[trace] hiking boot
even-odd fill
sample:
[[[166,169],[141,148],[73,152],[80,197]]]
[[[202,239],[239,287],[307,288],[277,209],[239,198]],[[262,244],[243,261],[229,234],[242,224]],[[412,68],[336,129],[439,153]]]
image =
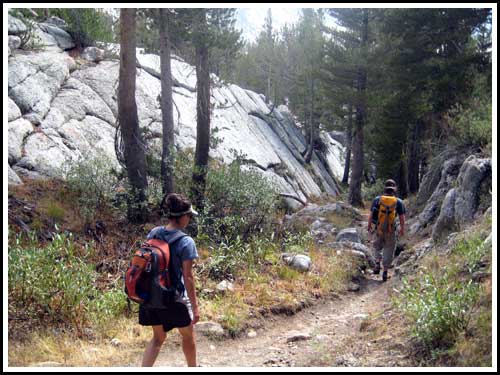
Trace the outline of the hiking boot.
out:
[[[382,278],[383,282],[386,282],[388,278],[388,271],[383,271]]]
[[[373,271],[373,274],[378,275],[380,272],[381,268],[379,263],[377,263]]]

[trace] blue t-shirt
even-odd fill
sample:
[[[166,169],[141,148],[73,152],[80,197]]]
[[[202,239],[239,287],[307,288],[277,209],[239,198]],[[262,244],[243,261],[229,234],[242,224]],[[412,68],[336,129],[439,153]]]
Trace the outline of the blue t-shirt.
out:
[[[377,196],[374,200],[371,207],[371,210],[373,214],[372,217],[372,223],[376,224],[378,220],[378,213],[380,205],[380,196]],[[406,210],[403,201],[397,197],[396,210],[397,215],[404,215]]]
[[[172,277],[171,282],[172,280],[173,285],[178,285],[178,289],[182,296],[184,295],[185,289],[182,270],[182,263],[186,260],[193,260],[199,257],[194,240],[189,236],[184,236],[170,245],[170,258]],[[170,236],[178,231],[175,231],[168,230],[164,227],[156,227],[148,234],[147,239],[158,239],[164,241]]]

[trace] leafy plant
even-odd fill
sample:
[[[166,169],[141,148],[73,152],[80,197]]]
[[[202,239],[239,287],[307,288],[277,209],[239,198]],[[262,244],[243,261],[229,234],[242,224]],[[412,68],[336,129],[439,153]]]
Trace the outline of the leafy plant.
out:
[[[80,329],[92,319],[96,321],[103,321],[124,311],[125,300],[121,287],[117,286],[103,293],[96,287],[97,274],[93,265],[90,260],[95,257],[95,250],[92,244],[86,246],[82,249],[76,245],[72,234],[54,233],[52,242],[45,247],[41,248],[32,235],[28,243],[18,236],[9,250],[8,259],[9,263],[8,272],[8,289],[10,312],[17,316],[26,316],[44,323],[48,322],[68,324]]]
[[[452,250],[452,253],[457,255],[463,258],[464,265],[469,273],[473,273],[477,269],[480,264],[481,259],[491,250],[484,245],[482,237],[479,235],[473,235],[473,236],[459,240]]]
[[[404,279],[401,295],[396,302],[414,324],[413,333],[427,348],[432,349],[444,346],[449,347],[454,343],[459,334],[467,328],[472,315],[472,309],[478,300],[480,287],[471,281],[465,284],[452,280],[447,272],[441,272],[441,276],[435,276],[431,273],[423,276],[412,283]]]

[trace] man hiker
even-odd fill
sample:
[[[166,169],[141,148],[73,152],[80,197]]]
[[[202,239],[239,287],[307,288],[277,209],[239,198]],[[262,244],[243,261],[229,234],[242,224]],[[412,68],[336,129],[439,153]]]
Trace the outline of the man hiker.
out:
[[[396,192],[396,183],[392,180],[386,180],[383,195],[376,197],[372,204],[368,222],[368,231],[370,234],[375,226],[376,238],[374,245],[376,264],[373,273],[378,275],[381,269],[380,264],[382,260],[383,268],[382,280],[385,282],[388,278],[388,271],[393,260],[397,241],[397,230],[396,216],[399,216],[399,235],[401,238],[404,234],[405,215],[405,207],[403,201],[395,196]]]

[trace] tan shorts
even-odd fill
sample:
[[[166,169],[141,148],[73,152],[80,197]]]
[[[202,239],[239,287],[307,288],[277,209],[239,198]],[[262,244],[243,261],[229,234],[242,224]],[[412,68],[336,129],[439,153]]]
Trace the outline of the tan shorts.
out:
[[[382,235],[377,234],[374,243],[374,256],[377,262],[383,261],[383,265],[385,269],[389,268],[393,260],[395,252],[397,239],[395,234],[397,233],[393,232]]]

